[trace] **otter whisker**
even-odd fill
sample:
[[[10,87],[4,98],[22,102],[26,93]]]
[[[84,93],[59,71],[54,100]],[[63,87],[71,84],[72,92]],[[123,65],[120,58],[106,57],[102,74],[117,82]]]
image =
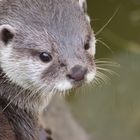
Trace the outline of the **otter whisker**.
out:
[[[102,85],[103,83],[103,81],[99,78],[96,76],[93,83],[92,84],[94,87],[94,84],[98,86]]]
[[[37,100],[38,96],[37,95],[38,91],[33,88],[30,87],[30,91],[27,97],[26,98],[25,102],[29,101],[35,97],[36,97]]]
[[[100,65],[107,65],[115,67],[119,67],[120,65],[118,63],[107,61],[99,61],[95,60],[95,64]]]
[[[95,34],[95,36],[99,35],[108,25],[116,15],[118,12],[120,8],[121,7],[118,7],[111,17],[109,19],[103,26],[102,28],[98,30]]]
[[[17,96],[20,96],[24,91],[25,93],[26,89],[20,88],[20,90],[17,94],[16,92],[16,96],[15,96],[11,99],[10,100],[8,104],[2,109],[2,112],[4,112],[13,101],[17,98],[19,97]],[[7,79],[7,75],[4,73],[1,74],[2,78],[6,79],[7,80],[3,80],[2,83],[6,83],[5,82],[10,84],[11,81],[8,77]],[[29,86],[29,88],[30,88],[30,87]],[[9,89],[9,91],[10,91],[10,90]]]
[[[106,79],[102,79],[104,78],[100,76],[96,76],[96,78],[95,78],[97,82],[97,85],[101,85],[107,82],[104,80]]]
[[[111,64],[110,64],[96,64],[96,66],[101,67],[119,67]]]
[[[19,97],[17,96],[19,96],[26,90],[24,89],[23,89],[15,95],[9,102],[2,110],[3,113],[15,99]]]
[[[94,79],[94,80],[91,84],[92,86],[96,86],[94,85],[98,86],[102,85],[104,83],[103,80],[102,80],[96,76]]]
[[[113,53],[112,49],[103,41],[100,39],[96,39],[96,41],[100,43],[104,46],[112,53]]]
[[[119,76],[120,75],[116,72],[112,70],[106,68],[98,67],[96,68],[98,72],[98,70],[101,71],[99,70],[109,73],[111,75],[115,75]]]
[[[95,59],[95,62],[98,63],[107,63],[111,64],[109,63],[113,64],[111,63],[116,64],[114,61],[113,63],[112,60],[108,58],[104,59],[106,58],[102,59]]]
[[[66,90],[65,93],[67,96],[70,92],[70,90]]]
[[[56,95],[58,91],[57,90],[55,86],[54,87],[51,92],[52,96]]]
[[[110,78],[103,73],[98,71],[97,72],[96,77],[98,78],[106,84],[108,84],[108,83],[110,80]]]

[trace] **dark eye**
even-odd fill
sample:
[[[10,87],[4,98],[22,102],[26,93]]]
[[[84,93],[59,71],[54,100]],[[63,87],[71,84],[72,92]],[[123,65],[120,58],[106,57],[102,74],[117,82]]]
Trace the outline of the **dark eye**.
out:
[[[84,47],[86,51],[87,50],[90,48],[90,44],[88,43],[86,43]]]
[[[40,55],[40,59],[44,62],[50,62],[52,60],[52,56],[48,53],[46,52],[42,52]]]

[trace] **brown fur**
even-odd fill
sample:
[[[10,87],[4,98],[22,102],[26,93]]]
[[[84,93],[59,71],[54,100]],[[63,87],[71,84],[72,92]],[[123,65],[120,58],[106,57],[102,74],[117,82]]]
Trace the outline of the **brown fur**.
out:
[[[5,115],[1,112],[0,113],[0,123],[1,121],[0,126],[0,140],[16,140],[15,134],[14,131],[9,122]]]
[[[2,110],[7,104],[8,103],[6,99],[2,99],[0,96],[0,108],[1,106],[0,113],[0,140],[36,140],[40,139],[38,137],[39,128],[38,130],[37,120],[35,120],[33,116],[31,117],[26,111],[21,109],[17,106],[13,104],[11,104],[4,110]]]

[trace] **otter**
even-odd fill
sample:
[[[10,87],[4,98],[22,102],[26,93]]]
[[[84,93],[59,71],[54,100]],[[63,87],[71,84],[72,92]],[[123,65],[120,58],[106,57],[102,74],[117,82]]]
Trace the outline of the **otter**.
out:
[[[48,104],[54,94],[64,93],[74,88],[93,82],[96,74],[96,68],[94,60],[95,52],[95,45],[96,41],[94,33],[90,25],[90,20],[86,11],[86,0],[1,0],[0,3],[0,139],[5,140],[16,140],[38,140],[39,138],[38,134],[39,124],[39,117]]]

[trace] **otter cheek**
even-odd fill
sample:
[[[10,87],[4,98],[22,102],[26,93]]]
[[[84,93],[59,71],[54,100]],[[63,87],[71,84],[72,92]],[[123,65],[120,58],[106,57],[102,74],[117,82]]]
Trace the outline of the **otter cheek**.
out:
[[[92,82],[94,79],[96,75],[96,72],[94,71],[89,72],[86,76],[86,83],[88,83],[88,84]]]

